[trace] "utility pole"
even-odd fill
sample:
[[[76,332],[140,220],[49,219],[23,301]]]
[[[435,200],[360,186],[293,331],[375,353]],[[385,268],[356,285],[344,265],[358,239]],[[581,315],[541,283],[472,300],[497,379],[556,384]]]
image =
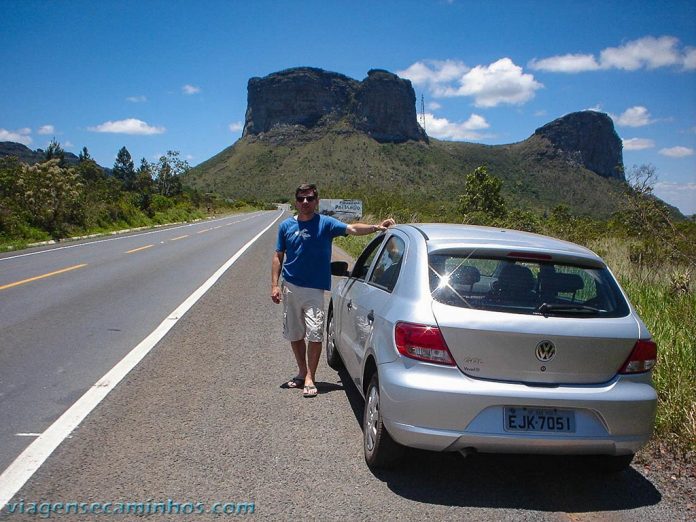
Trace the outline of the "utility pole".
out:
[[[427,134],[426,129],[425,112],[424,105],[424,97],[422,93],[421,95],[421,115],[422,127],[425,133]]]

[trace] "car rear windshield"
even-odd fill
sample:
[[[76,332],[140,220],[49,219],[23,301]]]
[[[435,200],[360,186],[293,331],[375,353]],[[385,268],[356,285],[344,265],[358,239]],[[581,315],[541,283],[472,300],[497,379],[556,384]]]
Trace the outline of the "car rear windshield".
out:
[[[614,279],[606,268],[587,267],[545,261],[512,259],[505,257],[485,257],[463,254],[442,254],[434,253],[429,255],[430,290],[434,299],[447,305],[484,310],[550,316],[597,317],[623,317],[629,313],[629,308]]]

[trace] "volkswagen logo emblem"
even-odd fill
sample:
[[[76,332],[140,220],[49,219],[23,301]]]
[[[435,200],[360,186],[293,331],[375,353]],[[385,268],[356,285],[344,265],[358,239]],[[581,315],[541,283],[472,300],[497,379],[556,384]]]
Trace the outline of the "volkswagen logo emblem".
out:
[[[539,361],[543,362],[547,362],[553,359],[556,353],[556,349],[554,343],[548,340],[543,340],[537,344],[535,352],[536,357]]]

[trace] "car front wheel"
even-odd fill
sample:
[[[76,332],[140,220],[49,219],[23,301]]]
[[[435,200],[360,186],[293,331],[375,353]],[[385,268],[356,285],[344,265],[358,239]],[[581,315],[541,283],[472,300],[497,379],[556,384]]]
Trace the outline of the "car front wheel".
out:
[[[367,390],[363,422],[363,440],[365,460],[370,468],[387,468],[392,467],[398,462],[404,451],[404,447],[394,441],[389,434],[384,426],[381,414],[379,383],[377,372],[372,377]]]

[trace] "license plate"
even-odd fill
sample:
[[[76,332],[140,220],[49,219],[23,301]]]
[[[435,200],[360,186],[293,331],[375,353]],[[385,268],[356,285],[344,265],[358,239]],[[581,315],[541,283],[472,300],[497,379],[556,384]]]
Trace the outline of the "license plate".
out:
[[[538,432],[575,433],[575,418],[574,411],[540,408],[512,407],[506,407],[504,410],[504,427],[505,431],[519,432]]]

